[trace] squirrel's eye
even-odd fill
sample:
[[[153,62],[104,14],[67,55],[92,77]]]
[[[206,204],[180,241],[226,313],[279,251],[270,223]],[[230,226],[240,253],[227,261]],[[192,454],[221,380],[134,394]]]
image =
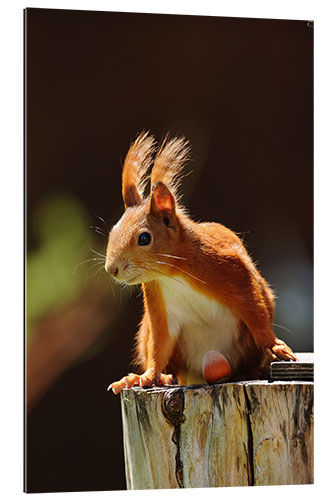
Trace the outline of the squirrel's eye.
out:
[[[149,245],[149,244],[151,241],[151,236],[148,232],[144,232],[140,234],[138,239],[138,243],[140,246],[144,246]]]

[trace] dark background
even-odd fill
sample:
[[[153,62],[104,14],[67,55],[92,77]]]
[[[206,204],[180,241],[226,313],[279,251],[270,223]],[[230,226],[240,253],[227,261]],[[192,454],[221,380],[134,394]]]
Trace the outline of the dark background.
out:
[[[192,143],[191,175],[183,181],[184,200],[196,220],[218,221],[244,235],[246,245],[264,276],[272,285],[278,296],[275,322],[293,332],[276,327],[275,332],[296,351],[312,351],[313,342],[313,27],[305,21],[291,21],[32,9],[25,10],[26,45],[26,225],[27,261],[38,253],[41,242],[36,226],[36,216],[47,201],[55,196],[70,199],[83,210],[86,227],[94,223],[93,214],[99,214],[112,226],[122,213],[121,186],[121,164],[130,143],[142,129],[149,129],[159,140],[168,131],[185,135]],[[105,391],[107,385],[128,372],[133,340],[142,309],[141,300],[135,293],[119,305],[112,325],[101,328],[101,336],[87,347],[86,351],[64,367],[29,408],[26,431],[26,488],[29,492],[125,489],[119,397]],[[51,312],[45,309],[32,324],[34,332]],[[94,248],[104,251],[106,243],[102,236],[96,236]],[[106,297],[111,306],[114,298],[109,281]],[[61,212],[57,220],[60,226],[67,221]]]

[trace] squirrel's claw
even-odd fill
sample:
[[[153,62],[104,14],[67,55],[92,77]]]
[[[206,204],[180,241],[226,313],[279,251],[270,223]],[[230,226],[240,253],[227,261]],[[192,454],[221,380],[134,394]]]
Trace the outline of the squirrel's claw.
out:
[[[174,385],[174,378],[172,375],[162,374],[154,375],[151,370],[148,370],[141,375],[131,373],[124,377],[120,380],[110,384],[107,390],[112,390],[114,394],[118,394],[125,388],[130,388],[134,386],[147,387],[154,385],[159,386],[170,385]]]
[[[265,352],[272,361],[278,361],[279,359],[287,361],[298,361],[298,359],[290,348],[283,341],[277,338],[275,340],[275,344],[270,348],[264,348]]]

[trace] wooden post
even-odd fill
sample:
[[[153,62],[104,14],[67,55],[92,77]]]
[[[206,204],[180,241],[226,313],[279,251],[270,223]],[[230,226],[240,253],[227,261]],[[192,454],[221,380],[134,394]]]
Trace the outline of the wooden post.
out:
[[[121,398],[127,489],[172,488],[223,486],[313,484],[313,381],[292,381],[258,381],[231,383],[209,386],[181,386],[144,388],[134,388],[122,391]]]

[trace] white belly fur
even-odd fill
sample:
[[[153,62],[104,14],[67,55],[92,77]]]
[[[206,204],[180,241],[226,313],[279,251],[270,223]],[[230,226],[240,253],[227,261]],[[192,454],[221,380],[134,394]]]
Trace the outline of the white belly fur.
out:
[[[239,319],[225,306],[194,290],[187,281],[178,276],[174,279],[165,277],[159,280],[166,307],[169,331],[170,335],[179,337],[185,363],[190,371],[195,375],[200,376],[202,360],[205,353],[210,350],[218,351],[228,357],[238,333]]]

